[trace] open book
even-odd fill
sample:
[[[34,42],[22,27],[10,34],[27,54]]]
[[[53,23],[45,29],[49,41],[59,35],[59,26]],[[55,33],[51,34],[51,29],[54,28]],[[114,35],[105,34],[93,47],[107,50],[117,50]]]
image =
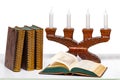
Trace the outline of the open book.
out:
[[[59,52],[61,53],[58,53],[54,56],[52,57],[51,62],[47,67],[40,72],[40,74],[68,74],[77,75],[90,76],[97,77],[101,77],[103,73],[104,73],[107,68],[108,67],[103,66],[102,64],[98,63],[88,60],[80,60],[79,62],[78,58],[73,55],[69,53]]]

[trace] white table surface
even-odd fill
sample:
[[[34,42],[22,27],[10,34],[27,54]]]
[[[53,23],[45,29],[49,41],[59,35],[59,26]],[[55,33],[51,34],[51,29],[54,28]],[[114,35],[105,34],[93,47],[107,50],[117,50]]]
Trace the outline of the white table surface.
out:
[[[65,79],[63,80],[70,79],[68,80],[74,79],[72,80],[79,79],[86,79],[84,80],[89,79],[94,79],[92,80],[99,79],[120,79],[120,54],[118,54],[112,55],[114,54],[106,55],[102,55],[102,54],[98,56],[101,58],[102,62],[102,64],[108,67],[108,68],[107,70],[101,78],[86,77],[78,76],[68,76],[64,75],[66,76],[62,75],[47,75],[37,74],[41,71],[40,70],[28,71],[21,69],[21,71],[19,72],[14,72],[8,69],[4,66],[4,55],[2,54],[0,54],[0,78],[34,78],[39,79],[37,78],[45,80],[48,79],[52,79],[50,80],[55,79]],[[44,63],[43,61],[44,65],[43,66],[45,67],[49,64],[50,60],[50,58],[55,54],[44,54],[44,61],[43,59]]]

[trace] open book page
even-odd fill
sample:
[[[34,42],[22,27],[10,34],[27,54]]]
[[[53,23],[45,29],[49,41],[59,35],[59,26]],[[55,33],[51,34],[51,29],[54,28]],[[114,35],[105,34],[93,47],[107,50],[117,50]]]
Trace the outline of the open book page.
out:
[[[80,68],[94,72],[98,67],[99,65],[100,67],[100,64],[92,61],[86,60],[82,60],[79,62],[77,62],[71,65],[71,68],[77,67]]]
[[[69,68],[64,64],[60,62],[55,62],[51,64],[47,67],[63,67],[69,70]]]
[[[69,68],[71,64],[76,63],[74,62],[78,62],[77,58],[73,55],[69,53],[67,53],[61,52],[57,54],[51,59],[52,61],[52,63],[50,65],[56,64],[54,63],[57,62],[61,63],[65,65]]]
[[[77,62],[74,62],[70,65],[69,70],[70,70],[76,66],[76,65],[80,63],[76,61]]]

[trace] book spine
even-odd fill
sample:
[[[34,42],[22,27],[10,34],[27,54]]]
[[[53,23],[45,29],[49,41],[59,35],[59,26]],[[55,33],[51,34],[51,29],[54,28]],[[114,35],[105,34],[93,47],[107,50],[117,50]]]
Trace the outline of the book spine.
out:
[[[22,55],[23,51],[24,41],[25,31],[23,30],[18,30],[18,35],[16,49],[16,55],[15,59],[16,57],[15,62],[14,71],[16,72],[20,71],[21,67]]]
[[[25,29],[25,34],[24,45],[23,49],[22,62],[22,68],[26,70],[27,68],[27,64],[28,56],[27,58],[28,50],[28,33]]]
[[[43,29],[39,29],[37,30],[36,31],[36,69],[39,69],[37,70],[42,69],[43,61]]]
[[[28,39],[28,46],[27,44],[28,49],[27,58],[28,56],[27,65],[27,70],[34,70],[34,52],[35,54],[34,50],[35,51],[34,45],[35,47],[35,31],[33,30],[31,30],[26,32],[28,32],[28,37],[27,35]]]

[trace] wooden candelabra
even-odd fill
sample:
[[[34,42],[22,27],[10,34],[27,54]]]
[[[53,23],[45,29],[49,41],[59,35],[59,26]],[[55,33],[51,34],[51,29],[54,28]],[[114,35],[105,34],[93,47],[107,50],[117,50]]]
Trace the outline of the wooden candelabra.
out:
[[[64,28],[63,33],[64,31],[64,37],[56,35],[55,36],[56,28],[47,28],[45,29],[46,31],[46,36],[48,40],[55,41],[64,45],[68,47],[69,49],[69,51],[68,52],[75,55],[79,55],[79,57],[82,57],[80,58],[90,60],[100,63],[101,61],[98,56],[95,55],[88,51],[88,48],[94,45],[99,43],[106,42],[110,39],[110,35],[111,29],[107,28],[107,29],[102,28],[100,31],[101,32],[101,36],[96,37],[92,37],[93,29],[91,28],[85,28],[82,30],[83,34],[83,41],[82,41],[79,43],[73,39],[73,35],[74,29],[72,28]]]

